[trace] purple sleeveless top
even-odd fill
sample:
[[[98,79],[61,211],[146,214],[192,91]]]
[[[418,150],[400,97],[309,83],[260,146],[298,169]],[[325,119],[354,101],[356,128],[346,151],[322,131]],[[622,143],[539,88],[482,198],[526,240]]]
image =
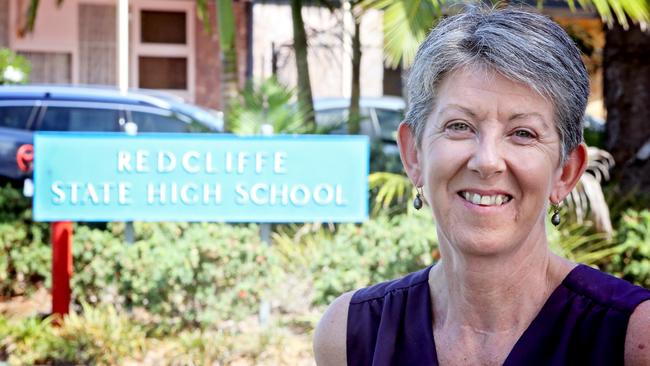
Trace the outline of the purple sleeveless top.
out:
[[[629,318],[637,305],[646,300],[650,300],[650,291],[583,265],[577,265],[552,293],[538,314],[516,343],[504,362],[505,366],[520,365],[624,365],[624,344]],[[438,365],[432,328],[432,307],[429,293],[428,276],[431,266],[402,278],[358,290],[352,297],[349,308],[347,328],[347,358],[349,366],[366,365]]]

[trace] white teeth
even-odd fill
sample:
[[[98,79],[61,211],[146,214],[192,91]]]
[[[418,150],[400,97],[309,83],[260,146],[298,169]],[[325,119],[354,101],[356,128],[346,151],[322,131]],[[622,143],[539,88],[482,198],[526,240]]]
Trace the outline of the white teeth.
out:
[[[501,195],[497,195],[495,199],[495,204],[497,205],[501,205],[503,202],[503,196]]]
[[[472,193],[464,191],[460,193],[464,199],[468,201],[478,205],[494,206],[498,206],[506,203],[510,201],[510,197],[506,195],[488,195],[482,196],[476,193]]]

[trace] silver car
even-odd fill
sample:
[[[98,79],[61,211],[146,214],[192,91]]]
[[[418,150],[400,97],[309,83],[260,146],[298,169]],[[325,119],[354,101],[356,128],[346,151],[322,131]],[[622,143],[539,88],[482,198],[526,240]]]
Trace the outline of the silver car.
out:
[[[360,112],[362,119],[360,125],[360,133],[368,136],[375,141],[379,140],[386,145],[391,145],[396,146],[396,135],[397,127],[404,117],[405,103],[401,97],[388,96],[380,97],[362,97],[360,100]],[[338,134],[348,134],[348,126],[350,98],[323,98],[314,100],[314,106],[316,122],[320,127],[333,127],[331,133]]]

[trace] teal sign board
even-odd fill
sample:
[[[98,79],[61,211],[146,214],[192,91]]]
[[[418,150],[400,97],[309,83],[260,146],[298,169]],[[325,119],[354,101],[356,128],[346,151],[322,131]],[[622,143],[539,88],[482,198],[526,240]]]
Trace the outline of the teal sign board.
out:
[[[296,136],[242,137],[220,134],[143,134],[132,136],[122,134],[56,133],[39,132],[35,134],[34,192],[33,213],[36,221],[210,221],[233,222],[359,222],[367,219],[368,205],[367,181],[369,154],[369,140],[362,136]]]

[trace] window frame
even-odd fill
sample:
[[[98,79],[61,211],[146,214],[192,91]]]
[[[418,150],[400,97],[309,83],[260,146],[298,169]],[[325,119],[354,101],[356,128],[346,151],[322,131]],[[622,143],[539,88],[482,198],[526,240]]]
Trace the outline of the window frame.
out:
[[[42,103],[38,100],[18,99],[8,99],[6,100],[0,100],[0,107],[22,107],[26,106],[32,108],[24,129],[10,129],[17,130],[28,131],[32,131],[36,120],[41,108],[40,108]],[[0,127],[9,129],[11,127],[4,127],[0,126]]]
[[[131,54],[131,66],[132,86],[139,89],[139,61],[140,57],[170,57],[187,58],[187,64],[186,77],[187,83],[187,89],[183,90],[173,89],[155,89],[179,96],[185,100],[193,102],[195,94],[195,27],[195,2],[172,0],[165,1],[153,0],[142,1],[134,2],[132,6],[133,31],[131,33],[131,41],[133,46]],[[158,11],[185,12],[186,20],[186,44],[149,43],[142,43],[141,24],[142,11]]]
[[[163,117],[177,120],[185,125],[185,131],[181,133],[189,133],[190,128],[192,122],[190,118],[184,115],[171,110],[150,107],[140,106],[126,106],[125,111],[126,117],[128,121],[132,122],[137,124],[133,118],[133,112],[140,113],[146,113],[158,115]],[[153,131],[143,132],[146,133],[175,133],[173,132]],[[191,121],[185,121],[181,118],[177,118],[177,116],[183,116],[189,119]],[[138,133],[140,133],[140,127],[138,124]]]
[[[34,131],[40,131],[41,125],[49,107],[62,108],[91,109],[104,109],[117,112],[118,118],[116,122],[116,128],[113,132],[123,132],[126,118],[123,104],[115,103],[90,102],[78,101],[65,101],[50,100],[46,101],[43,101],[37,117],[33,122],[32,129]],[[72,132],[93,132],[91,131],[78,131],[66,130]]]

